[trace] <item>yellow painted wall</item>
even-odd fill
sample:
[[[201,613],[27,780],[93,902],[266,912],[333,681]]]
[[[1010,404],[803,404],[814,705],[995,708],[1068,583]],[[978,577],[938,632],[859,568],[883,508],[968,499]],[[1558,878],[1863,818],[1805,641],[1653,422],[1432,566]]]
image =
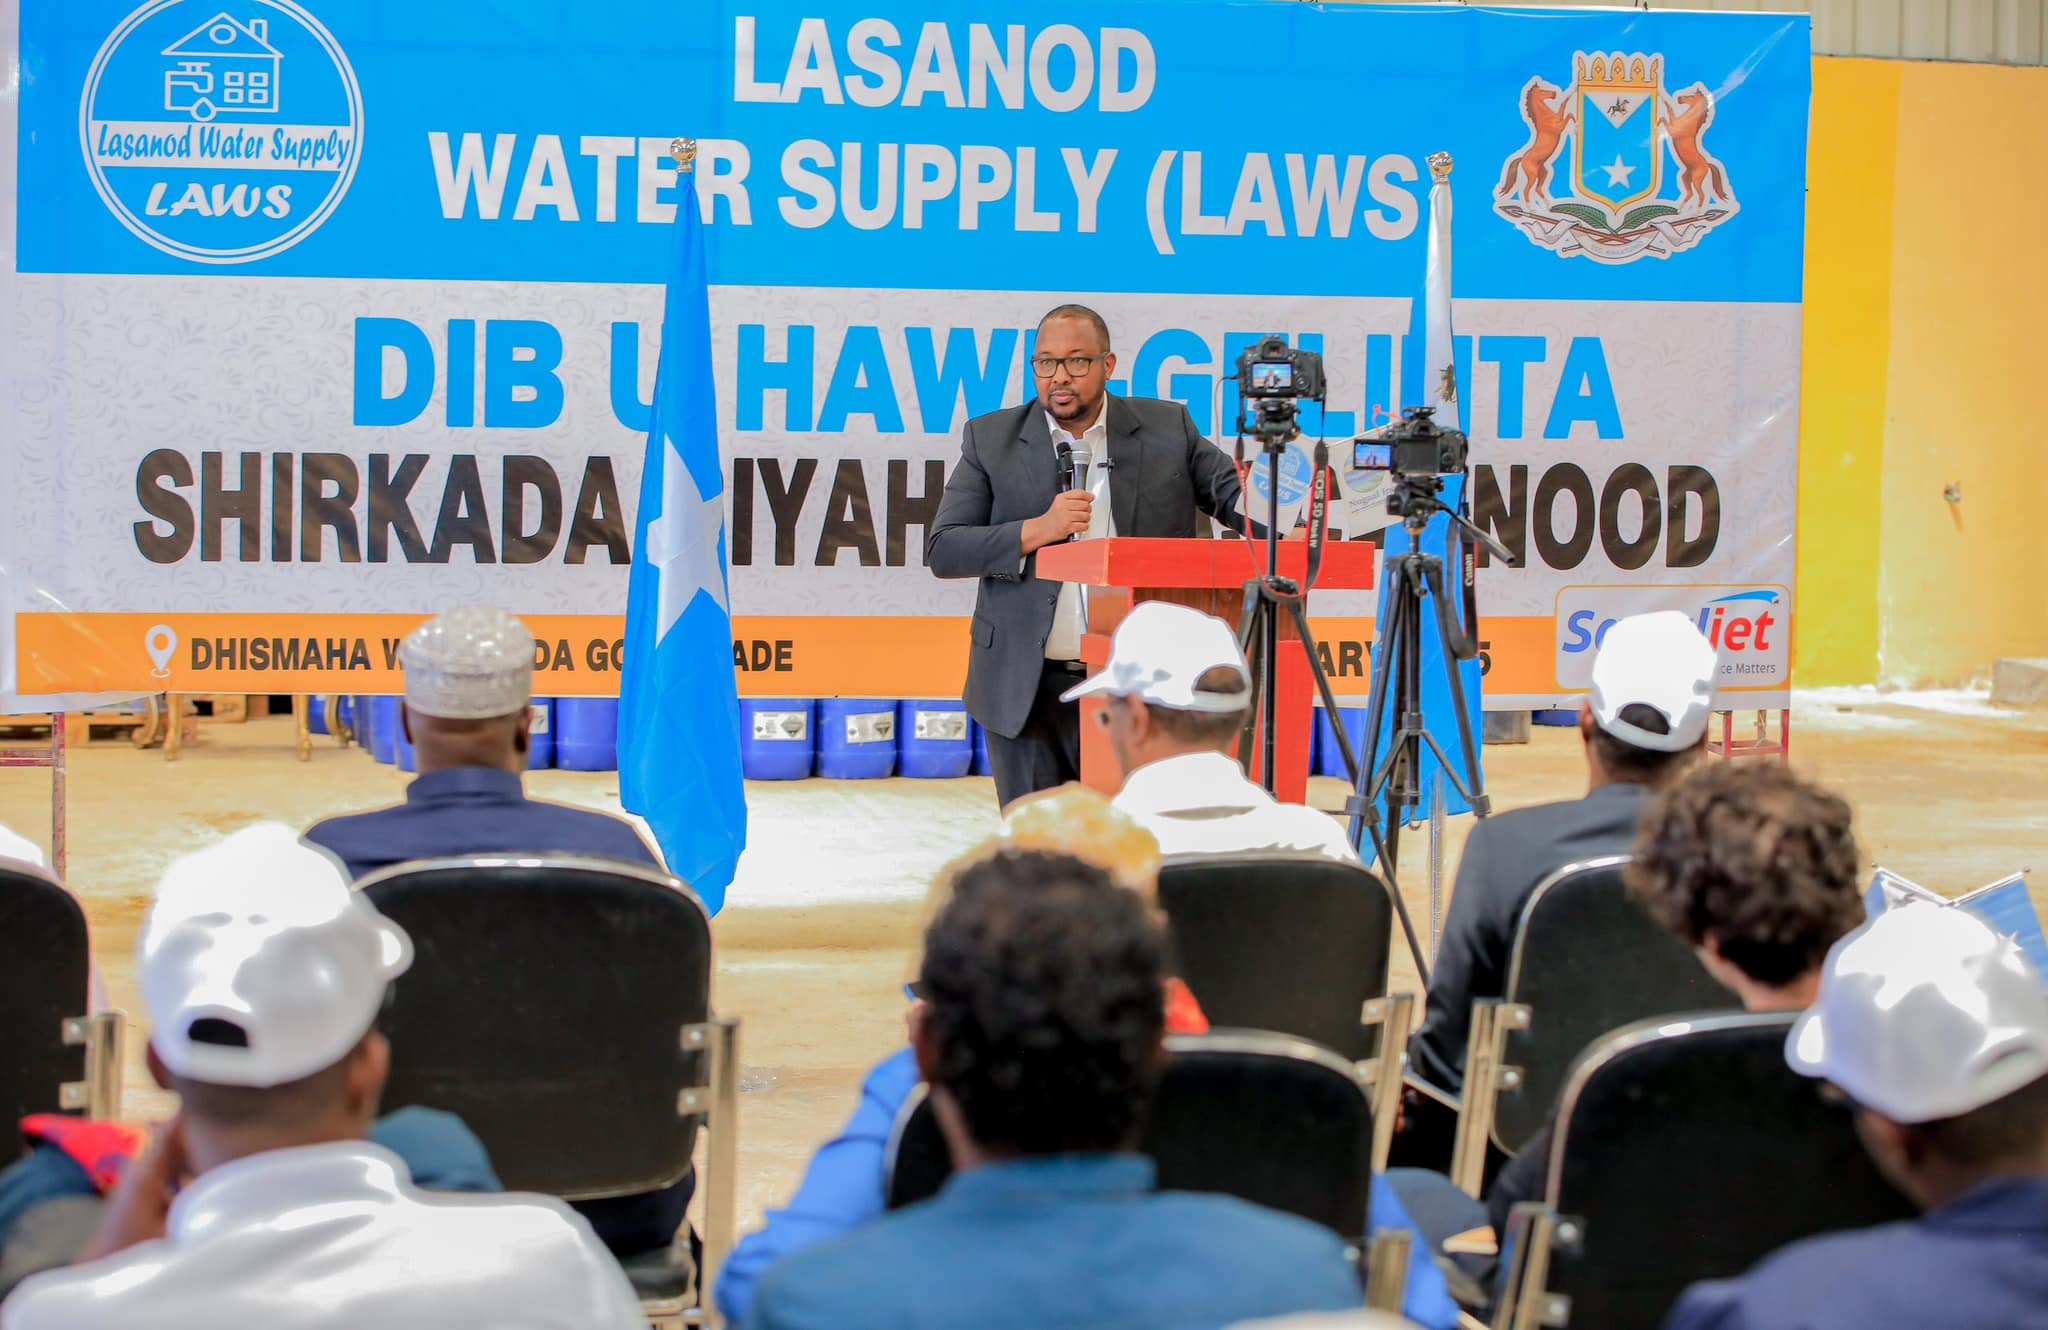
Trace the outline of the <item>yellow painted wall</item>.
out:
[[[1895,128],[1903,63],[1823,58],[1814,62],[1804,294],[1794,678],[1803,686],[1869,682],[1878,676],[1879,513],[1883,473],[1886,370],[1890,345],[1889,272],[1894,254],[1890,212],[1896,155]]]
[[[2048,367],[2035,339],[2048,307],[2048,117],[2048,70],[1969,65],[1817,59],[1810,143],[1795,678],[1801,684],[1949,681],[1984,673],[1999,656],[2048,655],[2048,559],[2026,547],[2048,536],[2042,510],[2048,491]],[[1961,483],[1960,504],[1942,498],[1950,482]]]
[[[2039,344],[2048,306],[2048,70],[1922,63],[1906,66],[1899,99],[1897,188],[1894,192],[1891,343],[1888,383],[1879,600],[1881,677],[1944,680],[1982,673],[1997,656],[2048,656],[2048,558],[2037,546],[2048,537],[2048,363]],[[1943,487],[1961,485],[1960,503],[1944,502]]]

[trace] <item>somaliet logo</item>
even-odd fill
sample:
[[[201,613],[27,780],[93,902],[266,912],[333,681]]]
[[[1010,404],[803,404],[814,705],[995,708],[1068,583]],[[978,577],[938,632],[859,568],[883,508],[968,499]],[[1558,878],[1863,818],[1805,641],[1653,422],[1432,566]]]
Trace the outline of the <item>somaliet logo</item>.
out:
[[[80,110],[81,143],[92,182],[106,206],[136,236],[165,253],[200,263],[243,264],[278,254],[311,234],[330,216],[348,190],[360,158],[363,111],[357,79],[338,43],[320,22],[292,0],[154,0],[130,13],[105,39],[85,79]]]

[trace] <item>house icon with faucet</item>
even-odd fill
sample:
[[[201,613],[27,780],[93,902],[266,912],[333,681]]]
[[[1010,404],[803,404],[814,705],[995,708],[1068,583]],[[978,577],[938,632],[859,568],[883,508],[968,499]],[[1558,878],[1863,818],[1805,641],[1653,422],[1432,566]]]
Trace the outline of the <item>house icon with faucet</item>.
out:
[[[165,111],[189,113],[197,121],[211,121],[219,112],[277,114],[282,54],[268,42],[268,20],[255,19],[239,22],[222,11],[161,52],[175,63],[165,72]]]

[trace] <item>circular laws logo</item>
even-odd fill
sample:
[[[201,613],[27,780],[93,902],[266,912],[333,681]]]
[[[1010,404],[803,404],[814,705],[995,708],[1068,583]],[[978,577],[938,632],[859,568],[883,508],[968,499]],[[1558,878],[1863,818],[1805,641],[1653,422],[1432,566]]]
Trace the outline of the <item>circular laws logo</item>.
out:
[[[292,0],[154,0],[131,13],[105,39],[85,79],[80,110],[81,141],[88,170],[102,201],[133,234],[165,253],[200,263],[242,264],[279,254],[315,231],[342,201],[359,163],[363,115],[360,88],[343,51],[324,25]]]

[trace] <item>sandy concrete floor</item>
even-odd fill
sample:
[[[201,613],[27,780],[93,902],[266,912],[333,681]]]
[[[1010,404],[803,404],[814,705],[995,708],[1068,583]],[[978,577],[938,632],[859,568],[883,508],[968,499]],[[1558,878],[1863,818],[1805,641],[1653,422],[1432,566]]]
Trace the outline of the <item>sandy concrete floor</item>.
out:
[[[937,867],[994,828],[993,793],[987,780],[923,781],[760,784],[750,788],[753,844],[717,927],[717,1005],[744,1018],[740,1206],[743,1227],[786,1197],[805,1159],[850,1113],[863,1071],[903,1040],[901,984],[911,970],[925,887]],[[1954,892],[2030,866],[2037,908],[2048,900],[2048,712],[2004,713],[1961,694],[1897,697],[1836,693],[1802,695],[1793,733],[1798,766],[1853,799],[1867,857],[1932,886]],[[399,799],[406,778],[357,751],[318,746],[309,764],[294,761],[286,718],[208,726],[177,763],[106,740],[72,753],[71,882],[83,898],[113,1005],[139,1013],[132,956],[136,930],[153,881],[170,857],[258,819],[277,818],[295,825]],[[1539,728],[1531,745],[1488,748],[1486,772],[1497,808],[1574,796],[1585,778],[1574,732]],[[38,841],[47,837],[47,776],[39,771],[0,770],[0,821]],[[529,779],[536,796],[617,810],[614,775],[542,771]],[[1428,927],[1426,834],[1415,831],[1403,846],[1401,882],[1419,924]],[[140,1117],[168,1112],[169,1099],[149,1086],[140,1062],[141,1032],[131,1027],[127,1109]],[[1335,807],[1345,795],[1340,782],[1317,779],[1310,802]],[[1454,866],[1470,818],[1451,821],[1445,862]],[[1413,965],[1397,946],[1395,983],[1413,986]]]

